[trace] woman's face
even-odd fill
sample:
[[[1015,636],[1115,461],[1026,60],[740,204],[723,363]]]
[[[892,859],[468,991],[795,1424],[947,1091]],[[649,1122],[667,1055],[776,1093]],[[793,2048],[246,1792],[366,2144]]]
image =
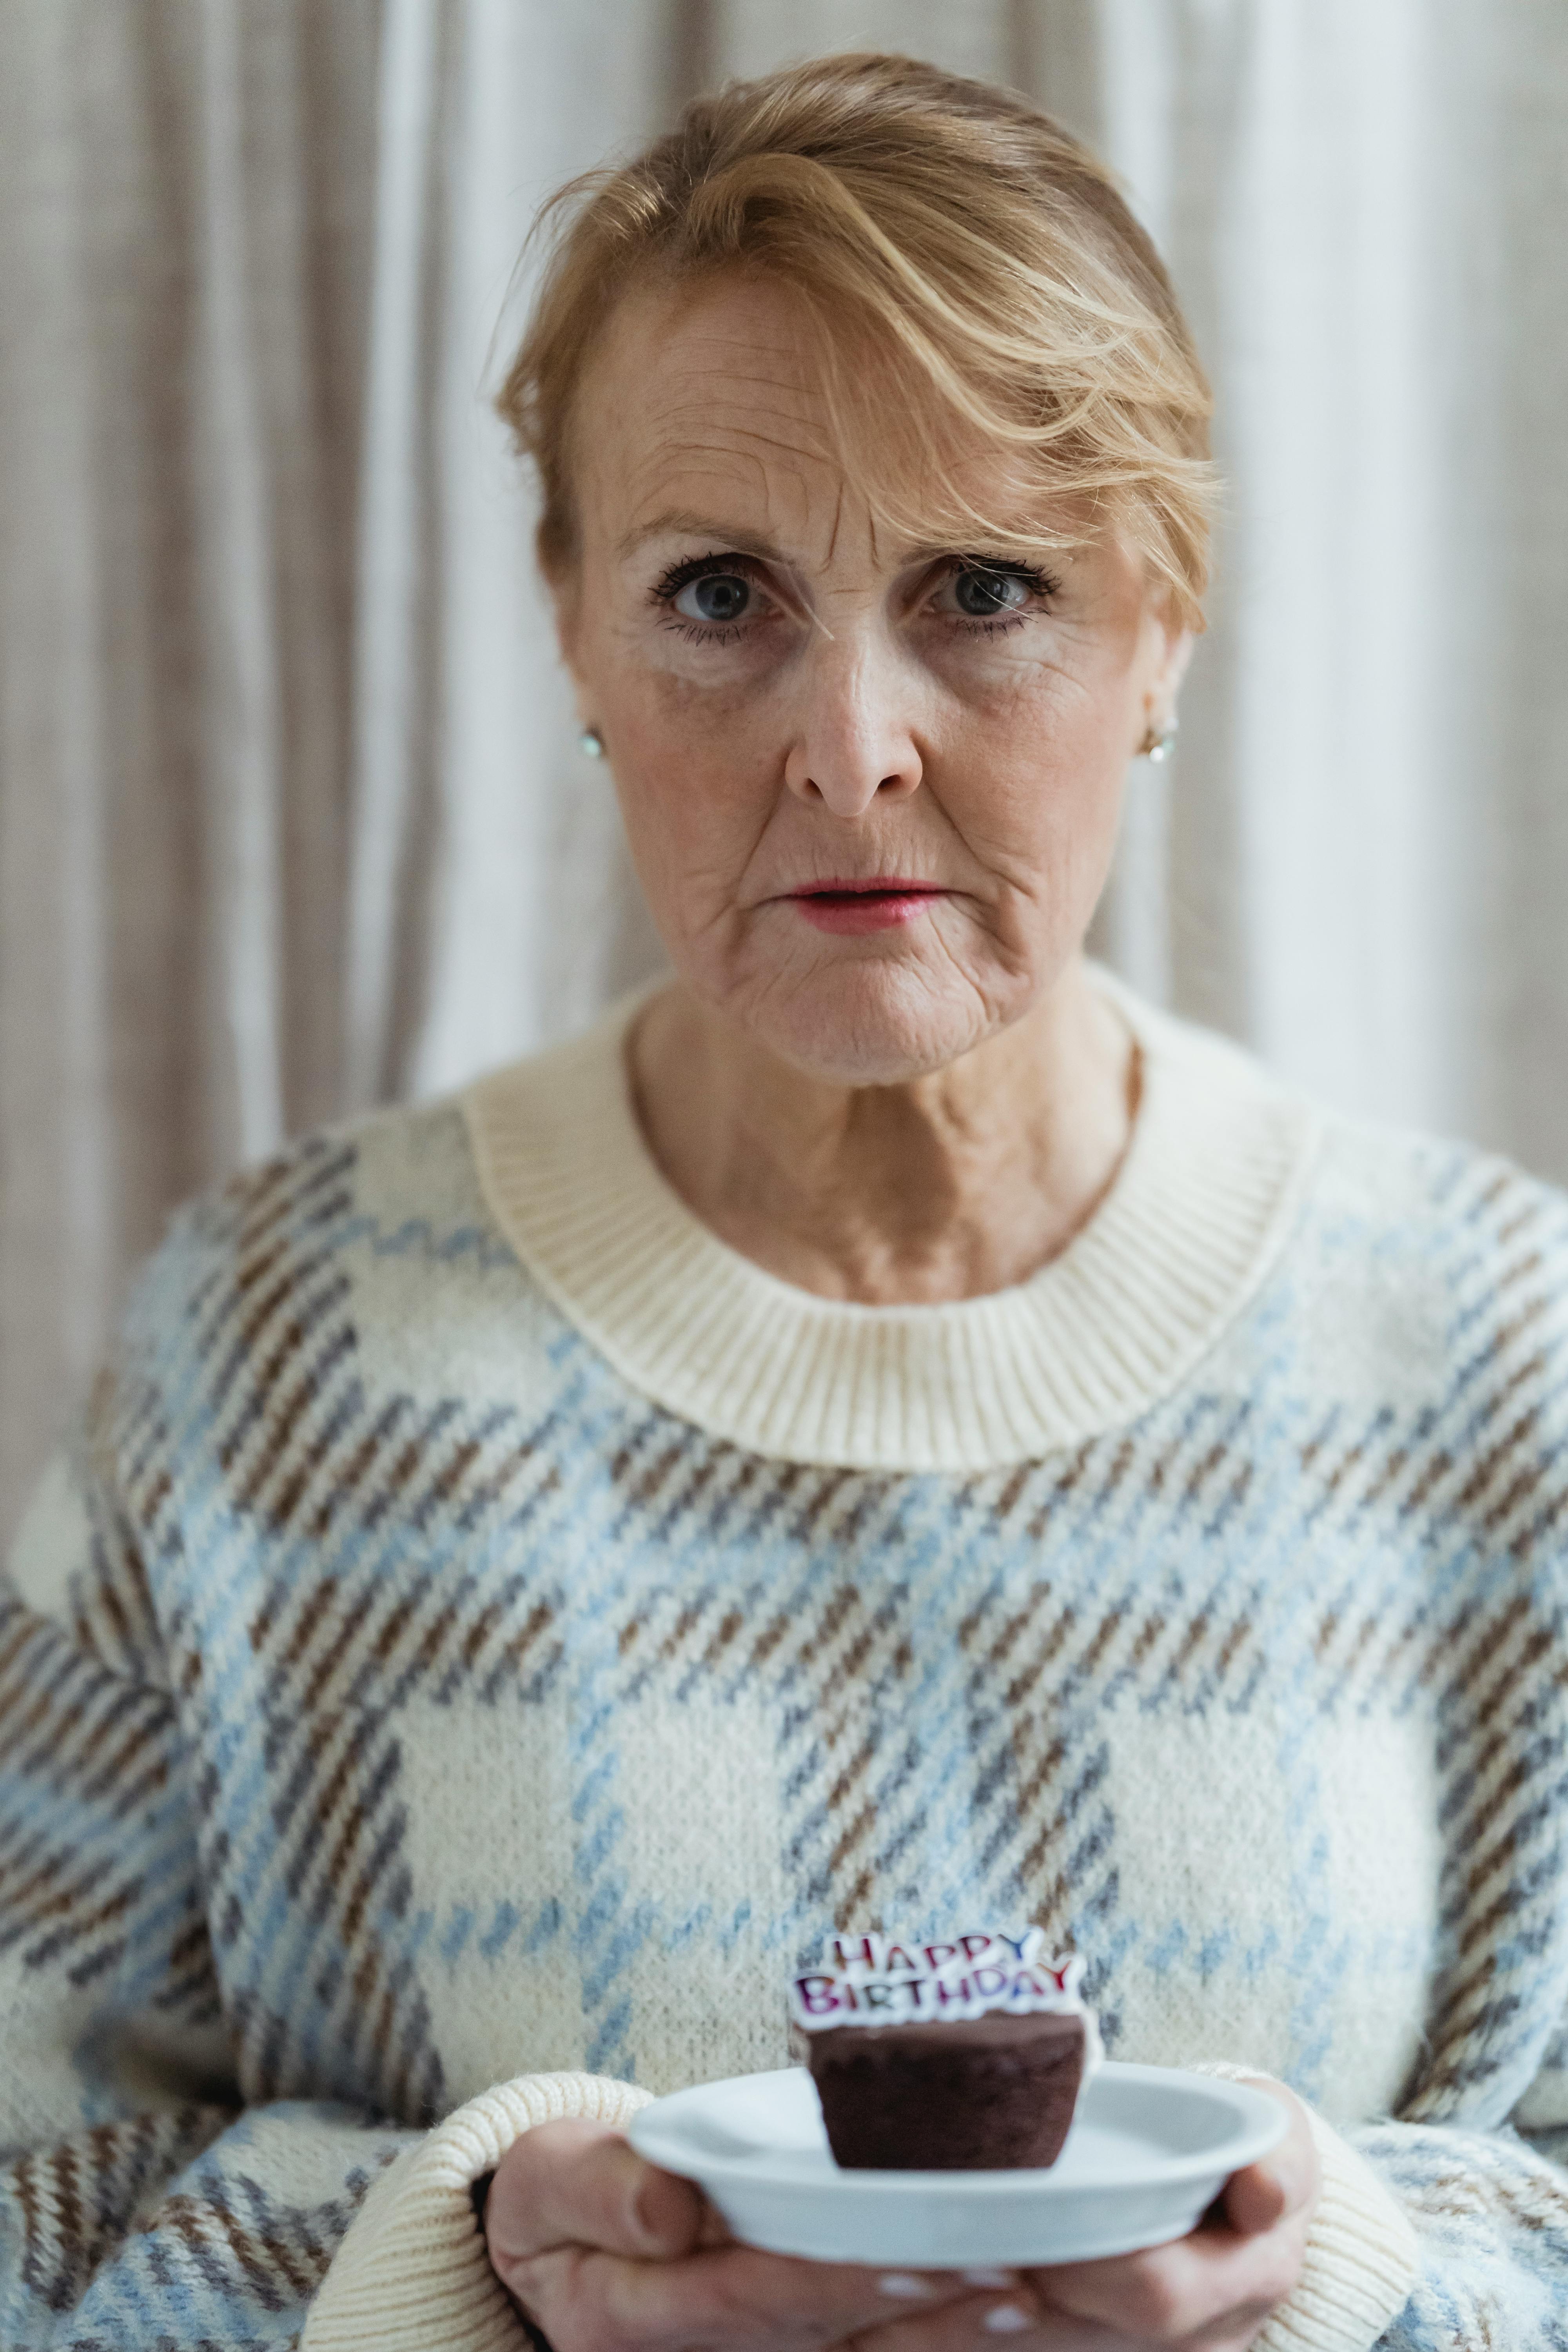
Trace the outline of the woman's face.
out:
[[[1117,545],[1045,551],[1032,568],[978,546],[893,542],[841,468],[793,298],[757,281],[717,281],[696,292],[628,297],[589,368],[575,418],[580,556],[557,606],[582,717],[605,737],[639,877],[678,973],[699,998],[800,1069],[846,1084],[892,1084],[940,1068],[1026,1012],[1051,990],[1081,945],[1113,848],[1125,768],[1151,720],[1167,713],[1185,647],[1150,598],[1138,559]],[[970,471],[982,511],[1008,511],[1005,480],[978,458]]]

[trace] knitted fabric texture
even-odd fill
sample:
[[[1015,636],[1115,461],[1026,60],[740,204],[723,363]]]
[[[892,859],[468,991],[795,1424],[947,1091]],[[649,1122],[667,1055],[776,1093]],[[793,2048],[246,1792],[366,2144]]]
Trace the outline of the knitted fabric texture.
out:
[[[1111,2056],[1275,2074],[1311,2105],[1326,2175],[1300,2284],[1262,2337],[1268,2352],[1568,2345],[1568,1868],[1561,1826],[1568,1774],[1568,1202],[1494,1160],[1314,1113],[1229,1049],[1131,1005],[1146,1079],[1133,1150],[1086,1234],[1029,1285],[955,1308],[870,1310],[805,1298],[724,1251],[660,1184],[626,1108],[618,1022],[449,1103],[311,1138],[181,1215],[138,1285],[110,1360],[17,1538],[0,1623],[0,2337],[9,2352],[521,2345],[467,2194],[520,2130],[557,2113],[625,2119],[646,2093],[787,2062],[783,1980],[830,1928],[1032,1918],[1082,1953]]]

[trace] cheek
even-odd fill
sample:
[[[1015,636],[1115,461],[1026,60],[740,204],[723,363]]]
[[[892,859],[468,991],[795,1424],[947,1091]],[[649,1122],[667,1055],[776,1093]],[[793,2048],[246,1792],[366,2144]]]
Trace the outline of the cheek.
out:
[[[606,714],[615,748],[616,789],[635,863],[659,928],[686,933],[702,927],[727,904],[768,819],[773,797],[766,752],[739,713],[723,714],[656,678]]]
[[[977,845],[985,845],[1004,866],[1022,875],[1033,869],[1054,896],[1080,865],[1104,872],[1119,820],[1127,760],[1127,719],[1117,680],[1080,678],[1055,665],[1020,677],[1010,696],[994,698],[988,709],[954,734],[945,759],[946,795],[954,822]]]

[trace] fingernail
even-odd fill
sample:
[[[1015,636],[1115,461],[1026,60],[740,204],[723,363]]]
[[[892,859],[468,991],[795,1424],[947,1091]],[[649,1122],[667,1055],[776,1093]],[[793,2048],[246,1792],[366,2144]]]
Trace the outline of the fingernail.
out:
[[[879,2291],[889,2296],[906,2299],[930,2299],[936,2291],[930,2282],[915,2273],[904,2272],[884,2273],[879,2280]]]
[[[1014,2273],[1005,2268],[980,2266],[963,2270],[960,2275],[965,2283],[978,2287],[992,2288],[1008,2288],[1017,2284]]]
[[[1016,2306],[1005,2305],[995,2307],[985,2315],[982,2325],[986,2331],[995,2333],[1014,2333],[1027,2329],[1032,2324],[1027,2315]]]

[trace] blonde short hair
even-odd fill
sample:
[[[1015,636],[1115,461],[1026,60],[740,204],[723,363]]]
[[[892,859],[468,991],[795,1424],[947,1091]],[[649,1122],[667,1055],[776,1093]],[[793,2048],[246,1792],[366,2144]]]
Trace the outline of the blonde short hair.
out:
[[[864,54],[823,58],[695,100],[673,130],[625,165],[588,174],[558,192],[540,217],[556,241],[496,405],[540,476],[540,562],[552,579],[569,574],[577,547],[571,474],[573,407],[586,360],[618,299],[634,286],[689,284],[730,269],[786,284],[802,300],[817,348],[838,443],[875,511],[919,537],[996,551],[1041,544],[1021,518],[1016,492],[1069,500],[1088,532],[1120,531],[1141,551],[1185,625],[1201,627],[1214,479],[1208,451],[1209,389],[1161,260],[1102,165],[1076,139],[1017,96],[906,58]],[[982,447],[1013,459],[1006,514],[983,512],[969,486],[977,436]]]

